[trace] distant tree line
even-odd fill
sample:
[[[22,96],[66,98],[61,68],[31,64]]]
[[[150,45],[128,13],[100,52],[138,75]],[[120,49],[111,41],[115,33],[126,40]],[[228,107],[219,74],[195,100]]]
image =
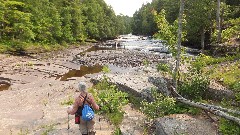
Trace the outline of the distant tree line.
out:
[[[186,32],[185,43],[187,45],[200,48],[204,47],[204,44],[211,44],[219,42],[227,42],[231,44],[232,39],[240,39],[240,1],[234,0],[187,0],[185,3],[184,15],[184,19],[185,23],[182,30]],[[160,35],[158,33],[164,30],[163,27],[160,29],[159,25],[163,25],[157,22],[156,19],[160,17],[165,17],[168,24],[174,26],[174,22],[178,19],[180,2],[179,0],[152,0],[152,2],[144,5],[133,15],[133,21],[132,26],[133,34],[140,35],[155,35],[156,38]],[[221,36],[218,40],[218,31],[220,31]],[[220,23],[220,30],[218,27],[218,19]],[[221,6],[218,10],[218,3]],[[217,13],[219,9],[219,17]],[[164,13],[164,15],[158,15]]]
[[[104,40],[113,38],[120,34],[126,34],[131,33],[131,18],[127,16],[121,15],[116,16],[112,8],[105,3],[104,0],[0,0],[0,42],[14,41],[25,42],[34,42],[48,44],[54,44],[69,43],[85,41],[87,39]]]
[[[174,23],[178,19],[179,11],[179,0],[152,0],[152,3],[143,4],[141,8],[134,13],[133,17],[121,15],[116,15],[111,7],[106,4],[103,0],[0,0],[0,44],[4,44],[13,41],[29,43],[56,44],[65,44],[86,41],[87,39],[102,40],[112,39],[119,35],[132,33],[136,35],[143,35],[154,36],[157,38],[161,38],[161,31],[166,27],[162,25],[171,26],[170,30],[175,30]],[[231,42],[233,38],[238,40],[240,37],[240,1],[232,0],[189,0],[185,2],[183,31],[186,45],[202,48],[206,44],[221,42]],[[162,18],[166,19],[165,25],[158,20]],[[220,9],[218,9],[218,3],[220,3]],[[165,30],[165,34],[169,32]],[[219,10],[219,15],[217,14]],[[170,32],[174,34],[175,32]]]

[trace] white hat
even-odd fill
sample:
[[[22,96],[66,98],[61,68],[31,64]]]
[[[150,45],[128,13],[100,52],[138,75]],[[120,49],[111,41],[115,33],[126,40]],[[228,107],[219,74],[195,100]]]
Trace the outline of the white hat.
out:
[[[78,89],[79,87],[79,91],[86,91],[86,83],[84,82],[79,82]]]

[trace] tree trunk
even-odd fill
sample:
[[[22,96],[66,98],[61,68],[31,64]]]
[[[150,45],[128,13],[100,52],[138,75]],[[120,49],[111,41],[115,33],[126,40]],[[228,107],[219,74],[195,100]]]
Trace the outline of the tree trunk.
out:
[[[220,8],[221,0],[217,0],[217,11],[216,15],[217,19],[216,17],[217,30],[218,34],[217,32],[217,44],[221,43],[221,25],[220,27],[221,22],[219,21],[221,21],[220,14]]]
[[[184,7],[184,0],[181,0],[180,5],[179,15],[178,26],[178,39],[177,54],[176,65],[174,73],[174,78],[173,76],[174,81],[174,85],[177,90],[177,80],[179,73],[178,75],[180,63],[181,46],[182,32],[182,22]]]
[[[201,35],[201,52],[205,51],[204,50],[205,44],[204,39],[205,41],[205,30],[206,29],[202,28]]]
[[[2,38],[4,26],[4,24],[2,23],[0,23],[0,41]]]

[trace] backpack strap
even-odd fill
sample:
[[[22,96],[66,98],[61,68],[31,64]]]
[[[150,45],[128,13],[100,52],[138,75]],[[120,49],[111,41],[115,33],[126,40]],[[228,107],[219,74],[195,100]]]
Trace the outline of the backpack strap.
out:
[[[83,107],[87,98],[87,93],[86,96],[84,98],[83,105],[82,105]],[[87,100],[87,102],[88,102],[88,101]]]

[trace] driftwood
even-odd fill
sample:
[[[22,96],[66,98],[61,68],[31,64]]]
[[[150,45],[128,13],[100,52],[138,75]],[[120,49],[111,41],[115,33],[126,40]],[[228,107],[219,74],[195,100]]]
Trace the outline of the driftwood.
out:
[[[183,97],[177,92],[176,92],[174,87],[171,86],[171,92],[173,96],[176,100],[177,101],[188,105],[202,109],[210,112],[216,115],[232,121],[237,123],[240,127],[240,118],[233,116],[229,114],[228,113],[230,113],[237,114],[238,114],[239,116],[240,112],[236,110],[233,110],[225,108],[218,106],[208,104],[197,102],[192,101],[187,99]],[[228,112],[227,114],[226,112],[227,112]]]

